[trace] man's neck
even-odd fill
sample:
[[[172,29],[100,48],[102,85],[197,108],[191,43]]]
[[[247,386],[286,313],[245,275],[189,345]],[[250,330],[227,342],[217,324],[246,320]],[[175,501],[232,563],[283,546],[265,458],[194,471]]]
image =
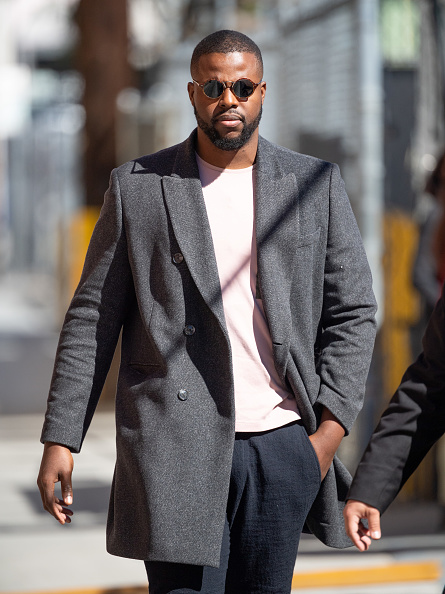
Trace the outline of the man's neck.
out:
[[[237,150],[233,151],[226,151],[216,147],[200,128],[198,128],[196,151],[201,158],[208,163],[217,167],[225,169],[241,169],[249,167],[254,164],[256,157],[258,145],[258,129],[254,132],[249,140],[244,146]]]

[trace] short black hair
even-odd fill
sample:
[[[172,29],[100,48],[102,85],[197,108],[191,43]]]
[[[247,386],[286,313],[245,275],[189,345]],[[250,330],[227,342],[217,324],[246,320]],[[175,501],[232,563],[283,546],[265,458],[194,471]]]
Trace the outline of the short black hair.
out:
[[[203,55],[215,53],[224,53],[222,54],[237,52],[254,54],[260,68],[262,77],[263,69],[263,62],[261,52],[259,48],[255,42],[247,36],[237,31],[229,30],[219,30],[207,36],[198,43],[193,52],[190,67],[191,73],[198,65],[199,60]]]

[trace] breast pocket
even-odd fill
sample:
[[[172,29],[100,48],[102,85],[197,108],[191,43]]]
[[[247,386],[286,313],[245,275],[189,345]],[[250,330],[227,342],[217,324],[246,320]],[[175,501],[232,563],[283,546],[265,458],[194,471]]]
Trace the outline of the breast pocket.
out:
[[[318,227],[315,231],[311,233],[298,238],[297,243],[296,241],[295,247],[298,248],[312,245],[318,242],[320,238],[321,231],[321,227]]]
[[[318,227],[315,231],[306,235],[299,237],[295,245],[295,249],[294,264],[293,268],[295,276],[301,283],[303,278],[310,282],[311,277],[315,280],[314,276],[323,275],[325,266],[324,262],[325,258],[325,249],[323,249],[321,243],[322,228]]]
[[[298,238],[295,245],[294,256],[292,267],[291,302],[291,308],[293,319],[299,319],[301,316],[301,312],[305,312],[307,322],[312,321],[317,317],[320,304],[323,300],[324,273],[325,265],[325,250],[321,244],[322,234],[322,228],[320,227],[308,234]]]

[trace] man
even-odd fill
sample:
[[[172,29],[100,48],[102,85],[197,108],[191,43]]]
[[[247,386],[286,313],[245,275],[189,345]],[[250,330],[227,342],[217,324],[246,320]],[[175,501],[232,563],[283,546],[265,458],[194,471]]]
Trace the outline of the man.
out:
[[[381,538],[380,516],[394,499],[408,478],[414,471],[431,447],[445,433],[445,285],[434,309],[423,338],[423,351],[416,361],[406,371],[399,386],[373,434],[355,475],[344,511],[346,530],[354,544],[361,551],[368,550],[372,540]],[[368,520],[368,528],[363,524],[362,519]]]
[[[337,167],[274,145],[259,137],[258,126],[266,91],[260,49],[246,35],[232,31],[219,31],[203,39],[193,52],[188,93],[199,125],[186,142],[124,165],[113,172],[110,187],[90,245],[82,277],[62,329],[42,440],[45,446],[39,483],[45,508],[62,523],[70,521],[72,451],[79,451],[98,398],[122,327],[122,357],[116,397],[117,459],[110,504],[107,545],[110,553],[145,560],[151,593],[180,592],[289,593],[299,538],[306,518],[309,529],[329,546],[348,546],[340,511],[351,479],[334,454],[360,409],[375,334],[375,307],[370,274],[360,237]],[[54,484],[60,478],[63,501],[54,497]]]

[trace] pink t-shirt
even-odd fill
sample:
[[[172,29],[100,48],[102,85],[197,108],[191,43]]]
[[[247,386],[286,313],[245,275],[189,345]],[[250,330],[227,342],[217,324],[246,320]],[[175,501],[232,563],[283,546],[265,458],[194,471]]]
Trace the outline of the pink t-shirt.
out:
[[[206,163],[196,154],[207,213],[211,229],[221,285],[225,317],[232,350],[235,393],[236,431],[263,431],[284,425],[300,418],[295,399],[282,383],[275,369],[272,352],[272,343],[261,300],[256,297],[257,261],[254,225],[254,184],[253,167],[241,169],[221,169]]]

